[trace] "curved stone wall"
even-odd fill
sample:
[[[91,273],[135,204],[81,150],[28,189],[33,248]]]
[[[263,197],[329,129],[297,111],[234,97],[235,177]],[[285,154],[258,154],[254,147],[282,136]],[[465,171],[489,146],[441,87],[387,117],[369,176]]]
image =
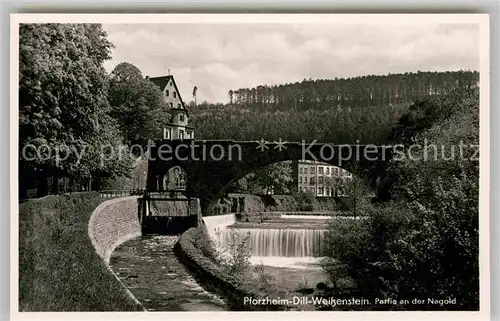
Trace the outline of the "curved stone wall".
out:
[[[225,297],[231,309],[238,311],[250,310],[259,311],[269,311],[294,310],[294,307],[279,304],[275,305],[270,304],[266,305],[251,305],[245,304],[245,298],[258,299],[263,299],[266,297],[264,293],[251,288],[240,286],[233,277],[222,272],[220,268],[209,258],[200,244],[210,244],[209,240],[210,236],[207,230],[206,220],[203,225],[195,228],[191,228],[182,234],[179,239],[174,248],[175,253],[179,259],[197,278],[199,282],[208,290]],[[230,214],[208,221],[216,225],[229,222],[233,220],[234,215]]]
[[[131,239],[141,235],[141,226],[138,216],[138,204],[137,202],[138,196],[125,197],[110,200],[102,203],[95,209],[90,218],[88,225],[88,234],[97,253],[103,260],[107,268],[122,285],[132,299],[137,303],[142,306],[135,296],[129,291],[110,267],[109,263],[111,255],[114,249],[121,244]]]
[[[110,257],[114,249],[122,243],[133,238],[141,235],[141,225],[138,218],[138,213],[137,196],[126,197],[114,199],[101,203],[94,211],[90,218],[88,226],[89,236],[95,248],[98,255],[107,263],[109,263]]]

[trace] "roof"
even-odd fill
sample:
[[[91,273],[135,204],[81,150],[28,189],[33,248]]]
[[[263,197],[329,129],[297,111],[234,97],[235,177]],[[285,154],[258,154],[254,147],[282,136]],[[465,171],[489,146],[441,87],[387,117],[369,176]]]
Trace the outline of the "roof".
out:
[[[171,108],[168,110],[175,111],[182,111],[187,112],[187,109],[185,108]]]
[[[162,93],[169,82],[171,80],[177,92],[182,105],[184,107],[183,110],[185,110],[188,117],[189,117],[189,114],[181,95],[179,91],[173,76],[171,75],[167,75],[169,76],[153,77],[149,77],[150,82],[151,81],[159,87]]]

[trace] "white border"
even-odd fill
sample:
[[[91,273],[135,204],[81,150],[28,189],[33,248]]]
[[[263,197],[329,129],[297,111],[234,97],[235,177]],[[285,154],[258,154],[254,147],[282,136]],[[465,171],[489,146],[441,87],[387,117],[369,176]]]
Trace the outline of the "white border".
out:
[[[489,224],[490,158],[489,148],[490,144],[489,108],[490,96],[490,57],[489,14],[483,14],[266,14],[11,14],[10,65],[10,102],[11,106],[10,127],[10,148],[11,224],[11,254],[10,258],[11,288],[11,320],[22,320],[44,319],[51,320],[111,320],[163,320],[167,318],[191,320],[195,318],[219,320],[230,317],[245,320],[258,318],[290,320],[294,318],[301,319],[308,317],[341,320],[371,319],[386,320],[416,319],[439,320],[450,318],[454,320],[489,319],[490,311],[490,232]],[[41,22],[64,23],[148,23],[213,23],[228,24],[284,23],[288,24],[309,23],[339,23],[346,24],[375,23],[400,25],[410,23],[427,23],[431,22],[452,23],[476,23],[480,29],[480,145],[480,189],[479,206],[480,216],[479,221],[480,231],[480,291],[481,295],[480,312],[301,312],[135,312],[18,312],[18,183],[17,179],[18,164],[17,160],[18,150],[18,74],[19,52],[18,44],[20,23],[43,23]]]

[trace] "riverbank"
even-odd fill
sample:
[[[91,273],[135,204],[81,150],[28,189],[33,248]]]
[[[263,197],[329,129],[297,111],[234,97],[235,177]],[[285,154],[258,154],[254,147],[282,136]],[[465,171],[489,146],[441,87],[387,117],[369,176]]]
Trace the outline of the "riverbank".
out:
[[[111,257],[110,266],[120,279],[148,311],[223,311],[227,310],[225,301],[217,296],[204,290],[196,281],[188,271],[184,265],[180,263],[173,251],[174,246],[178,240],[178,236],[142,236],[126,242],[115,249]]]
[[[129,297],[126,290],[110,272],[92,244],[88,234],[88,223],[91,215],[98,205],[105,201],[98,193],[84,193],[75,195],[50,196],[40,199],[26,201],[19,206],[19,311],[140,311],[144,310]]]

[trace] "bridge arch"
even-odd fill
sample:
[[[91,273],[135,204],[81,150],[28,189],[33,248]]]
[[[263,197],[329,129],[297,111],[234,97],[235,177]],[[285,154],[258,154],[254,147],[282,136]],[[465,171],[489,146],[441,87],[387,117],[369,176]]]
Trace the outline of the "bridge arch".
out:
[[[206,200],[206,208],[205,206],[206,213],[209,213],[217,202],[226,194],[232,186],[247,175],[265,167],[281,162],[292,161],[292,173],[297,170],[294,166],[298,165],[295,161],[300,161],[303,159],[286,159],[284,160],[280,160],[269,162],[261,163],[259,167],[255,167],[250,170],[247,168],[242,168],[243,170],[234,172],[234,177],[228,181],[208,200]],[[320,162],[330,165],[332,165],[347,171],[356,177],[361,177],[365,182],[367,186],[371,187],[372,185],[370,178],[366,178],[365,171],[361,168],[357,166],[338,166],[338,164],[334,162]]]
[[[158,187],[158,178],[166,174],[170,168],[178,166],[186,172],[186,196],[199,198],[203,215],[209,212],[218,200],[227,192],[231,185],[249,173],[277,162],[295,160],[314,160],[330,164],[344,169],[359,177],[368,177],[369,186],[373,186],[371,181],[373,177],[372,171],[392,155],[391,149],[385,146],[347,145],[336,145],[325,143],[316,143],[307,145],[303,143],[282,143],[282,144],[267,142],[267,146],[261,142],[215,141],[157,141],[150,149],[151,156],[148,166],[148,190],[154,192]],[[236,145],[241,152],[237,157],[221,157],[217,154],[217,159],[212,159],[203,153],[214,148],[214,145],[218,145],[218,150],[229,150]],[[158,157],[162,149],[170,151],[167,157]]]

